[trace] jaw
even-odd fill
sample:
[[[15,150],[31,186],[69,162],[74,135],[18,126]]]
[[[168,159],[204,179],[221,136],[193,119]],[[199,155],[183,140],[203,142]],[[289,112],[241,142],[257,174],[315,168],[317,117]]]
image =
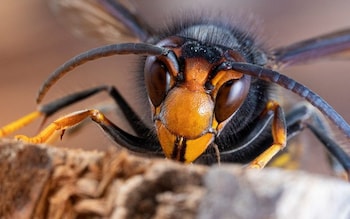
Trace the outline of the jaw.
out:
[[[187,163],[192,162],[202,154],[213,141],[215,136],[213,127],[213,112],[214,104],[210,96],[205,92],[189,90],[187,87],[176,87],[169,92],[160,109],[158,116],[155,117],[155,123],[159,140],[166,157],[172,159]]]
[[[215,135],[214,133],[208,132],[196,138],[190,139],[183,136],[176,135],[169,131],[160,121],[156,121],[156,125],[158,137],[163,150],[167,158],[180,161],[186,163],[190,163],[197,159],[201,155],[202,155],[209,145],[213,142]]]

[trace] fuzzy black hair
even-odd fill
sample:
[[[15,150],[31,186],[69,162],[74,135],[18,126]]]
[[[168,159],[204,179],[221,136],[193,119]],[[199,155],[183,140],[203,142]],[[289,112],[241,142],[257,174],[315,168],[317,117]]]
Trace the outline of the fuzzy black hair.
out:
[[[165,27],[153,32],[153,34],[147,42],[154,44],[170,36],[178,36],[198,41],[208,45],[216,45],[232,49],[238,51],[248,62],[262,66],[266,64],[268,55],[267,50],[263,48],[262,44],[257,40],[255,34],[245,28],[243,28],[227,16],[222,15],[216,16],[210,14],[200,13],[184,13],[184,16],[181,16],[181,19],[172,19]]]

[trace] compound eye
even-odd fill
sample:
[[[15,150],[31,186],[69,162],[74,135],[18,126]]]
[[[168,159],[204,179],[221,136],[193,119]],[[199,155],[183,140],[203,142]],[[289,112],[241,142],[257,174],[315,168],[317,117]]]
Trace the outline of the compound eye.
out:
[[[166,66],[154,56],[151,56],[146,59],[144,71],[145,77],[146,88],[148,92],[149,97],[153,105],[153,106],[157,107],[161,104],[164,99],[166,95],[166,92],[170,82],[170,76]]]
[[[216,97],[215,109],[215,116],[218,123],[220,123],[224,121],[234,114],[239,108],[242,105],[248,94],[250,86],[250,76],[244,76],[240,79],[233,79],[226,82],[220,87]]]

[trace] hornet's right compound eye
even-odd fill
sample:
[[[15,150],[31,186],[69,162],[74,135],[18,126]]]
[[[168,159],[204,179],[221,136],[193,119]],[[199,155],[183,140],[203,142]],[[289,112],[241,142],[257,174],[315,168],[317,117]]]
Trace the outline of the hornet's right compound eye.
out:
[[[169,88],[170,82],[170,77],[169,72],[165,64],[163,63],[154,56],[150,56],[146,59],[144,71],[145,76],[145,82],[149,97],[154,107],[158,107],[162,102],[164,99]]]
[[[240,79],[236,79],[230,80],[225,83],[221,86],[219,90],[216,98],[215,111],[215,116],[218,122],[220,123],[224,121],[230,117],[238,110],[245,100],[248,94],[250,86],[250,77],[244,76]]]

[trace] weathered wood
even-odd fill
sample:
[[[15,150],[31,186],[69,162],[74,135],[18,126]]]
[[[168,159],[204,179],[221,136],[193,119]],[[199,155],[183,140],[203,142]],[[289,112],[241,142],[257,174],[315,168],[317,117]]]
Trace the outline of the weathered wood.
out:
[[[137,157],[122,151],[99,152],[56,148],[37,145],[24,145],[18,142],[2,141],[0,145],[0,218],[146,218],[342,218],[346,219],[350,218],[350,185],[346,182],[321,176],[313,176],[305,173],[266,169],[262,171],[246,170],[239,166],[225,165],[218,167],[208,167],[197,165],[185,165],[162,159],[150,159]]]

